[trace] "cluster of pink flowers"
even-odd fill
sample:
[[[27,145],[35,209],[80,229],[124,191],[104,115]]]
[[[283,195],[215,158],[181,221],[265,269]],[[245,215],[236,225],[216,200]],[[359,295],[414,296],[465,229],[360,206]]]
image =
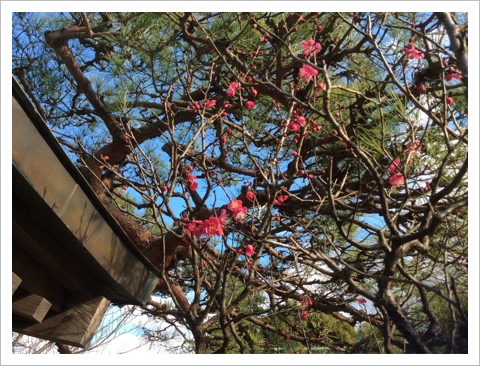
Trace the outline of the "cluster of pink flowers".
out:
[[[255,105],[255,103],[253,101],[249,100],[245,102],[245,107],[248,109],[252,109]]]
[[[205,103],[205,107],[207,108],[211,108],[211,107],[215,106],[216,102],[216,100],[207,100]]]
[[[291,131],[300,131],[300,130],[305,123],[305,117],[299,116],[295,119],[296,120],[289,123],[288,127],[290,130]]]
[[[189,108],[193,110],[199,111],[202,107],[200,103],[191,103],[190,105],[189,103]]]
[[[313,303],[310,297],[306,297],[305,299],[301,301],[301,305],[308,306],[312,306],[313,304]]]
[[[291,122],[288,126],[288,128],[292,131],[300,131],[301,127],[301,125],[296,122]]]
[[[405,178],[403,174],[398,170],[402,164],[399,158],[395,158],[391,165],[390,163],[389,170],[391,174],[389,178],[389,184],[396,187],[400,187],[405,182]],[[410,141],[407,145],[405,149],[405,153],[408,159],[407,164],[411,164],[413,160],[409,158],[414,157],[417,153],[422,151],[421,141],[417,139],[413,141]]]
[[[409,155],[415,155],[422,150],[422,147],[420,143],[420,140],[416,139],[415,141],[411,141],[406,147],[406,154]]]
[[[247,244],[245,248],[245,254],[246,256],[250,256],[250,257],[254,255],[255,253],[254,247],[251,244]]]
[[[392,174],[389,179],[389,184],[391,184],[393,186],[398,188],[399,187],[405,182],[405,179],[402,173],[399,172],[395,172],[397,173]]]
[[[196,181],[196,176],[192,174],[190,174],[187,179],[187,180],[189,187],[190,190],[195,191],[198,187],[198,183]]]
[[[306,120],[305,119],[303,116],[298,116],[294,122],[290,122],[290,123],[288,126],[288,128],[292,131],[300,131],[301,127],[304,125]]]
[[[229,86],[226,91],[226,95],[229,97],[234,97],[241,83],[237,82],[232,82]],[[251,100],[247,100],[244,104],[245,108],[249,109],[253,109],[255,105],[255,102]],[[257,90],[255,88],[251,88],[251,94],[254,99],[258,94]],[[223,108],[227,109],[227,105],[230,106],[230,104],[225,104]],[[207,108],[209,107],[206,104]]]
[[[312,39],[311,39],[307,41],[302,41],[301,44],[303,48],[303,55],[307,58],[311,57],[317,53],[321,50],[321,44],[317,42],[316,42]]]
[[[245,197],[249,200],[253,200],[255,197],[255,193],[251,191],[247,191],[245,195]]]
[[[238,221],[242,220],[246,217],[247,207],[243,207],[243,204],[241,200],[239,200],[233,199],[228,205],[228,209],[233,212],[233,216],[236,221]]]
[[[456,72],[454,68],[452,67],[450,67],[446,76],[445,75],[445,79],[447,82],[453,80],[453,79],[457,79],[457,80],[461,79],[462,75]]]
[[[398,169],[401,165],[400,159],[396,158],[397,159],[394,159],[393,163],[389,166],[389,170],[392,174],[396,173]]]
[[[411,38],[406,48],[405,49],[405,55],[407,59],[411,59],[415,58],[416,59],[420,59],[424,57],[424,53],[417,49],[415,47]]]
[[[304,65],[303,67],[299,69],[300,76],[302,79],[304,81],[308,83],[309,82],[315,77],[318,75],[318,71],[316,69],[309,65]]]
[[[203,221],[202,225],[200,227],[201,233],[208,236],[218,235],[219,236],[223,236],[223,226],[222,222],[219,218],[215,217],[211,217],[208,219]]]
[[[391,175],[388,181],[390,185],[391,185],[398,188],[399,187],[405,182],[405,178],[402,173],[398,171],[398,167],[399,168],[401,164],[399,159],[397,158],[396,158],[393,163],[389,166],[389,168]]]
[[[233,97],[236,93],[237,90],[239,86],[239,83],[237,82],[232,82],[228,88],[227,87],[226,93],[228,97]]]
[[[307,308],[303,310],[299,314],[302,321],[306,321],[309,311],[308,312],[308,307],[310,307],[314,304],[313,303],[310,296],[311,296],[311,293],[309,291],[300,302],[301,306],[305,306]],[[298,325],[297,328],[298,330]]]
[[[222,210],[219,217],[212,216],[205,220],[194,220],[190,222],[186,225],[186,230],[187,234],[196,236],[197,237],[218,235],[216,236],[223,236],[223,227],[227,219],[226,216],[226,211]]]
[[[411,164],[412,162],[413,161],[409,158],[413,157],[422,150],[422,146],[421,145],[420,140],[417,139],[414,141],[409,142],[407,146],[406,145],[405,153],[409,159],[407,162],[407,164]]]
[[[251,257],[255,254],[255,250],[253,246],[254,245],[248,244],[245,247],[245,249],[241,248],[238,249],[237,252],[240,255],[245,254],[245,255],[247,258],[246,264],[245,265],[248,270],[250,270],[252,266],[253,262],[252,258]]]
[[[282,195],[275,200],[274,201],[274,205],[279,205],[286,201],[289,197],[288,195]]]
[[[306,321],[307,319],[308,314],[308,310],[303,310],[300,314],[301,319],[302,321]]]
[[[193,103],[189,104],[189,108],[196,111],[200,111],[202,109],[202,105],[203,104],[195,102],[197,103]],[[208,99],[210,100],[205,100],[205,102],[204,104],[206,109],[214,107],[216,104],[216,100],[212,99],[213,100]]]

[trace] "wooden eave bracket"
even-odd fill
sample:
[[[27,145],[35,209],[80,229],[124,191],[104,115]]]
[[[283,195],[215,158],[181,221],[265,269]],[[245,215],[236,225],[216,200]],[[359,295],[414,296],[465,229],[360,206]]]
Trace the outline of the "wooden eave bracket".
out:
[[[39,323],[22,327],[15,329],[15,324],[13,331],[56,342],[64,343],[76,347],[88,347],[89,344],[99,326],[110,302],[107,298],[100,296],[86,301],[78,301],[66,311],[52,316],[45,319]]]

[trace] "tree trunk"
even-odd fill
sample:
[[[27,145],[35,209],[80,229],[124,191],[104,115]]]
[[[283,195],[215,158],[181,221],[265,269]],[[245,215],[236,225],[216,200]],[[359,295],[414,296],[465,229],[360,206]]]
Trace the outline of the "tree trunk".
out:
[[[203,331],[200,330],[196,329],[192,330],[195,341],[195,353],[198,354],[208,354],[209,352],[209,337],[205,335]]]
[[[422,354],[430,354],[431,352],[426,344],[422,341],[421,336],[419,333],[412,325],[396,302],[389,290],[387,290],[384,295],[385,305],[384,305],[389,317],[400,331],[405,338],[408,342],[407,353]]]

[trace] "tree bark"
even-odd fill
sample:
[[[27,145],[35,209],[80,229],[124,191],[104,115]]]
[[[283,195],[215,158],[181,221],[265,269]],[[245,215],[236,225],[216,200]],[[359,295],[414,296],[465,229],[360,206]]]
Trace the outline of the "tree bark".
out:
[[[458,67],[462,73],[462,79],[468,91],[468,59],[467,38],[467,34],[466,30],[456,25],[450,13],[448,12],[437,12],[436,15],[438,19],[444,26],[449,38],[450,44],[449,49],[454,53],[457,63]]]
[[[195,342],[195,352],[198,354],[208,354],[209,352],[209,337],[204,334],[204,332],[196,327],[195,326],[192,330]]]
[[[57,348],[59,353],[62,354],[72,354],[72,352],[69,347],[68,345],[61,343],[58,342],[54,344],[58,347]]]

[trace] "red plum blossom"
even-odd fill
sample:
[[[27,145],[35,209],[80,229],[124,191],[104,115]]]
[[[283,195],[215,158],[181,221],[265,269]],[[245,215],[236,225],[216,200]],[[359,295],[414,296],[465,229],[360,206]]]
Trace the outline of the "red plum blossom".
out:
[[[304,67],[300,68],[299,71],[300,75],[302,79],[303,80],[308,83],[309,81],[313,80],[314,77],[318,75],[318,71],[316,69],[309,65],[304,65]]]
[[[253,256],[255,253],[254,247],[250,244],[247,244],[245,248],[245,254],[248,256]]]
[[[405,55],[407,59],[411,59],[414,58],[418,60],[424,57],[424,52],[423,54],[420,50],[416,49],[412,41],[411,40],[405,49]]]
[[[245,102],[245,107],[248,109],[252,109],[255,105],[256,104],[252,101],[249,101]]]
[[[399,187],[405,182],[405,178],[404,178],[403,174],[396,172],[398,173],[393,174],[389,179],[389,184],[391,184],[393,186],[398,188]]]
[[[321,50],[321,44],[317,42],[316,42],[312,39],[311,39],[307,41],[302,41],[301,44],[303,48],[303,55],[307,58],[312,56],[317,53]]]

